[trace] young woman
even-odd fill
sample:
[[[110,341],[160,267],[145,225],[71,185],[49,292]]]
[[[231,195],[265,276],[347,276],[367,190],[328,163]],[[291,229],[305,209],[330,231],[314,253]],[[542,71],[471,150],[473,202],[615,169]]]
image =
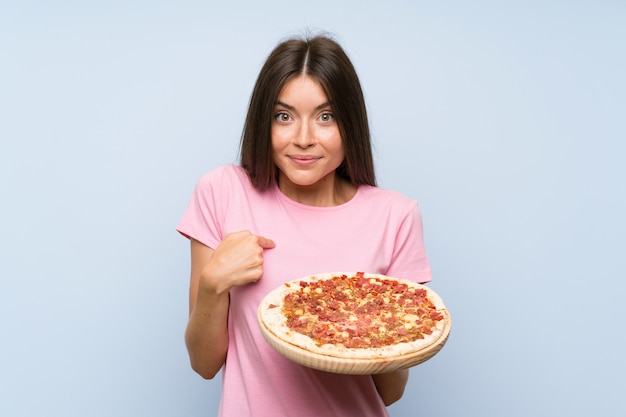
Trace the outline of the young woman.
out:
[[[221,166],[201,177],[177,230],[191,241],[190,315],[185,337],[192,368],[205,378],[213,378],[222,368],[223,386],[219,414],[226,417],[264,416],[324,417],[387,417],[386,407],[402,396],[408,377],[408,370],[371,376],[331,374],[301,366],[284,358],[267,344],[259,330],[256,313],[259,303],[266,294],[286,281],[321,272],[356,271],[384,274],[423,283],[431,281],[431,273],[423,242],[421,216],[416,202],[397,193],[376,187],[366,108],[357,74],[342,48],[330,38],[320,36],[309,39],[291,39],[278,45],[270,55],[262,68],[252,94],[241,142],[241,165]]]

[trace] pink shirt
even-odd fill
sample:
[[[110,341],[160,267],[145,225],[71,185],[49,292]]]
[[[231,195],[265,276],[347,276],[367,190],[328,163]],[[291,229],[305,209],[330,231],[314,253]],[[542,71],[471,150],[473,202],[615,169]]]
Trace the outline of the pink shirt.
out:
[[[227,165],[206,174],[200,179],[186,211],[177,228],[181,234],[195,239],[215,249],[226,234],[244,229],[273,240],[277,247],[264,251],[264,276],[256,283],[232,289],[229,316],[229,347],[227,360],[222,371],[223,385],[219,416],[224,417],[320,417],[380,417],[388,415],[370,376],[357,376],[332,374],[303,367],[281,356],[266,343],[258,327],[256,310],[264,295],[285,282],[316,273],[340,271],[362,271],[409,279],[423,283],[431,280],[431,273],[423,242],[421,217],[417,203],[397,193],[370,186],[360,186],[355,196],[348,203],[332,207],[314,207],[301,204],[287,198],[276,186],[265,192],[255,190],[242,167]]]

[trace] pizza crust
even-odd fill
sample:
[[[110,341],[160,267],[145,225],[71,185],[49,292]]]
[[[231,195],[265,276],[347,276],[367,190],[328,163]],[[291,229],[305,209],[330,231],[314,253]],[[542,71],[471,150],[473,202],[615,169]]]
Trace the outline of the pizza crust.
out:
[[[403,280],[377,274],[363,274],[365,278],[377,278],[385,280],[393,280],[404,283],[413,288],[426,290],[428,299],[434,304],[435,308],[448,319],[436,321],[436,325],[432,330],[432,334],[422,339],[380,347],[354,348],[348,348],[342,345],[328,344],[318,345],[314,340],[307,336],[291,329],[287,325],[287,319],[281,309],[284,298],[287,294],[299,290],[301,281],[310,282],[330,279],[339,275],[356,276],[355,272],[339,273],[326,273],[313,275],[289,282],[277,288],[268,294],[262,301],[259,307],[259,319],[265,331],[271,333],[271,337],[277,338],[283,343],[287,343],[310,353],[342,359],[355,359],[376,360],[394,358],[423,350],[437,343],[444,334],[446,323],[449,325],[448,313],[440,297],[432,290],[425,286],[411,281]],[[447,331],[444,335],[447,339]]]

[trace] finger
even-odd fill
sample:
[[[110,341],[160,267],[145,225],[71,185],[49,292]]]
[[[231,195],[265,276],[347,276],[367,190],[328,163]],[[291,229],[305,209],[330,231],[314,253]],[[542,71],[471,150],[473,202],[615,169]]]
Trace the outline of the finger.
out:
[[[257,236],[257,241],[260,246],[265,249],[270,249],[275,247],[276,245],[274,241],[268,238],[262,237],[264,236]]]

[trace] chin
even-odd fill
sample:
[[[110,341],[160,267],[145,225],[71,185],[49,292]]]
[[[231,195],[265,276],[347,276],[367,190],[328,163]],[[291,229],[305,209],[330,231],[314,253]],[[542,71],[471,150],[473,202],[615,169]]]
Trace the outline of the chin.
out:
[[[316,184],[321,180],[318,179],[312,180],[300,179],[302,180],[296,179],[289,179],[289,180],[294,186],[305,187],[312,186]]]

